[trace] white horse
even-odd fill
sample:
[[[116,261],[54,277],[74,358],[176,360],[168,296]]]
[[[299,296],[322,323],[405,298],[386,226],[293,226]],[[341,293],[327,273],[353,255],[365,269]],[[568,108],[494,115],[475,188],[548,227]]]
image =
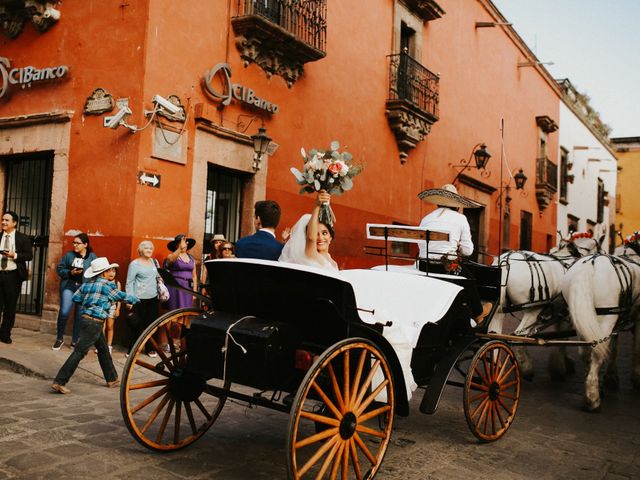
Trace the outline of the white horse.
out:
[[[593,346],[585,348],[585,357],[587,368],[585,383],[585,410],[596,411],[600,408],[599,370],[610,354],[611,335],[620,316],[620,310],[629,310],[637,303],[640,296],[640,264],[621,257],[602,254],[595,254],[583,258],[575,262],[562,279],[562,293],[568,304],[571,319],[581,340],[593,342]]]
[[[504,314],[515,311],[522,311],[522,318],[514,333],[524,335],[535,333],[540,315],[543,309],[552,307],[553,300],[561,300],[561,283],[566,270],[580,257],[597,252],[600,247],[600,242],[582,233],[561,241],[558,249],[549,254],[543,254],[527,251],[511,251],[501,255],[494,265],[499,264],[502,269],[502,284],[500,305],[487,330],[499,333],[503,332]],[[549,370],[553,379],[562,379],[573,365],[564,350],[553,349],[549,359]],[[531,380],[534,374],[532,362],[525,347],[514,348],[523,378]]]

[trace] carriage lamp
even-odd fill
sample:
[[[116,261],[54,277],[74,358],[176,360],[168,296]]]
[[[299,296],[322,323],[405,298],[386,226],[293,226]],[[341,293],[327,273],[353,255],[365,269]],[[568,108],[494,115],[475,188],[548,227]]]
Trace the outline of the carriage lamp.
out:
[[[522,190],[527,180],[527,176],[524,173],[522,168],[520,168],[517,173],[513,176],[515,183],[516,190]]]
[[[254,152],[253,169],[257,172],[260,168],[260,164],[264,155],[267,151],[270,143],[272,139],[266,133],[266,128],[260,127],[257,134],[252,135],[251,138],[253,142]]]

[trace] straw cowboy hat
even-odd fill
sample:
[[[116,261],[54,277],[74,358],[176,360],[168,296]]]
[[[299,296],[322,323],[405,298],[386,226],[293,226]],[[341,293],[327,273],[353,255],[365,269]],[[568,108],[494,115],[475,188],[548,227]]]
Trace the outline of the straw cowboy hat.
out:
[[[186,237],[186,235],[182,234],[178,234],[174,239],[173,241],[169,242],[168,242],[167,246],[168,250],[172,252],[176,250],[178,246],[182,239]],[[187,250],[189,250],[193,248],[193,247],[196,243],[195,239],[191,238],[186,238],[187,246]]]
[[[440,188],[428,189],[418,194],[418,198],[426,202],[442,206],[458,208],[479,208],[483,206],[481,204],[460,195],[459,195],[455,186],[451,184],[445,184]]]
[[[95,259],[91,262],[90,266],[84,273],[84,278],[91,278],[96,276],[112,268],[117,268],[120,266],[116,263],[110,263],[106,257],[100,257]]]

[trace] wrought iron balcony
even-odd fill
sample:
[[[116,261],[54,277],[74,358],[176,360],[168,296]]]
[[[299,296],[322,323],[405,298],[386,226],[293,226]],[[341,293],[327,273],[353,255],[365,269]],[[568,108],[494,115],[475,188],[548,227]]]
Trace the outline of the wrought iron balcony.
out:
[[[302,74],[305,63],[326,57],[326,29],[327,0],[237,0],[237,15],[231,20],[236,37],[236,45],[246,65],[253,62],[260,66],[269,76],[275,74],[283,77],[290,87]]]
[[[546,157],[537,158],[536,179],[536,195],[540,210],[544,210],[551,201],[558,188],[558,169],[556,164]]]
[[[439,76],[430,71],[406,53],[388,55],[390,68],[389,94],[386,104],[386,113],[391,127],[395,134],[399,149],[401,162],[405,162],[408,155],[408,151],[416,146],[430,131],[431,125],[438,120],[439,96]]]

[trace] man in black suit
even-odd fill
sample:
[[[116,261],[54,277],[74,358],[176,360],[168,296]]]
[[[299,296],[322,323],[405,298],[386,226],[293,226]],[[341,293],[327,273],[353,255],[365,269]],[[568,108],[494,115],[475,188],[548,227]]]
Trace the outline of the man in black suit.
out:
[[[3,232],[0,241],[0,315],[2,319],[0,327],[0,341],[8,344],[12,343],[11,333],[15,320],[16,307],[22,283],[28,277],[26,263],[33,259],[32,243],[30,238],[16,230],[19,220],[18,214],[12,211],[8,211],[3,214],[1,222]]]
[[[281,212],[279,205],[274,201],[271,200],[257,201],[254,207],[254,225],[256,229],[256,233],[239,239],[236,244],[236,256],[239,258],[254,258],[268,260],[278,260],[284,245],[276,239],[275,230],[279,223]]]

